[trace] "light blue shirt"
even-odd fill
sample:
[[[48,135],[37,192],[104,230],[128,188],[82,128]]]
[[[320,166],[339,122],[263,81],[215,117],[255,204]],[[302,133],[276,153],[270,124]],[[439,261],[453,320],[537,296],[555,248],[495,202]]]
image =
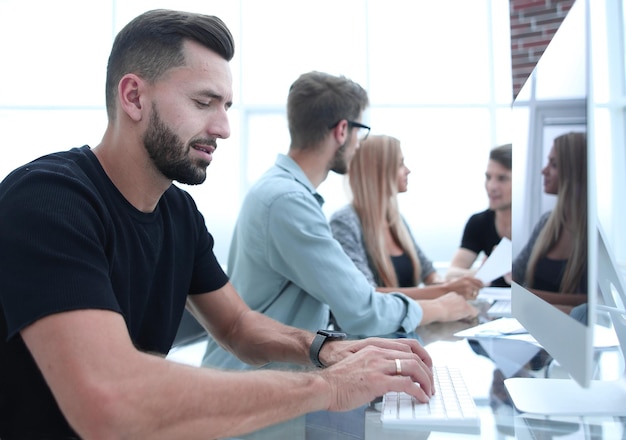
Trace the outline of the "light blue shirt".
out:
[[[298,165],[289,156],[279,155],[276,162],[249,191],[242,206],[235,228],[228,259],[228,272],[233,284],[244,300],[251,308],[283,323],[314,332],[328,327],[330,310],[343,331],[356,336],[386,335],[398,331],[412,332],[422,320],[422,309],[415,301],[399,293],[384,294],[376,292],[333,237],[327,220],[321,208],[324,201]],[[224,350],[210,337],[202,365],[224,368],[246,369],[251,368]],[[281,367],[277,363],[269,367]]]

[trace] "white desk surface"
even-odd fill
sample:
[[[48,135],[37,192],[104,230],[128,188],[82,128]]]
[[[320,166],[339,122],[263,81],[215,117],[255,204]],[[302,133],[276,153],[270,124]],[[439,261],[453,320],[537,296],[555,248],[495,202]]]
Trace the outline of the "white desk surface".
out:
[[[503,382],[506,377],[490,357],[477,354],[466,339],[455,337],[455,333],[479,323],[475,322],[435,323],[420,329],[418,333],[436,363],[458,366],[463,371],[466,382],[475,400],[481,415],[481,434],[473,434],[411,430],[383,427],[380,421],[380,416],[373,406],[366,406],[350,412],[342,413],[321,412],[307,415],[239,438],[244,439],[334,440],[423,439],[435,440],[466,439],[496,440],[549,438],[568,439],[618,439],[626,437],[626,420],[612,417],[546,417],[521,414],[514,409],[509,400]],[[205,342],[201,341],[170,353],[168,359],[193,365],[199,365],[204,351]],[[529,376],[542,377],[546,369],[523,368],[518,372],[506,376]],[[609,362],[615,362],[615,353],[608,351],[606,355]]]

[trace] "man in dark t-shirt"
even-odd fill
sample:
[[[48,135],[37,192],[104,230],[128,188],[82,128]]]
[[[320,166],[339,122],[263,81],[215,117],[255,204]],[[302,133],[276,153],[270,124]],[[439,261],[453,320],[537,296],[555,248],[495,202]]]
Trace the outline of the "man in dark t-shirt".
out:
[[[0,185],[0,439],[151,438],[191,439],[232,437],[311,412],[323,410],[344,411],[360,406],[389,391],[406,391],[424,403],[433,390],[431,358],[415,339],[390,340],[378,339],[341,341],[339,335],[321,331],[317,334],[286,326],[250,309],[238,295],[213,255],[213,240],[190,195],[171,183],[202,184],[218,141],[230,135],[227,112],[232,103],[232,76],[229,64],[235,51],[231,33],[218,17],[156,9],[134,18],[116,37],[107,68],[106,104],[109,122],[100,144],[45,156],[13,171]],[[221,345],[249,363],[287,362],[329,368],[302,372],[278,371],[228,372],[173,363],[164,358],[174,339],[185,304]],[[341,147],[330,129],[326,136],[329,150]],[[348,131],[347,120],[342,120],[335,132]]]
[[[446,278],[453,279],[464,275],[473,274],[476,270],[472,268],[481,252],[488,256],[503,237],[511,238],[511,212],[512,182],[511,178],[512,158],[512,147],[510,143],[493,148],[490,152],[485,178],[485,187],[489,200],[489,208],[470,217],[465,226],[460,247],[452,258]],[[510,285],[502,276],[490,282],[492,287],[506,287]]]
[[[488,258],[500,241],[502,237],[499,236],[495,226],[495,211],[488,209],[479,213],[472,215],[466,224],[461,243],[461,248],[468,250],[478,255],[483,252]],[[509,287],[509,285],[502,276],[490,282],[490,286],[495,287]]]

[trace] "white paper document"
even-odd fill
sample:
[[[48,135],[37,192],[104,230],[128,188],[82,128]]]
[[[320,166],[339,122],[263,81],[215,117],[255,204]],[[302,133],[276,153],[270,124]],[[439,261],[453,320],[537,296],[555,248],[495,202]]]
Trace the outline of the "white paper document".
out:
[[[455,333],[454,336],[458,337],[478,339],[479,338],[493,338],[508,337],[524,335],[523,339],[528,339],[528,333],[522,325],[514,318],[500,318],[472,327],[466,329]]]
[[[510,272],[512,267],[512,246],[511,242],[508,238],[503,237],[492,253],[477,271],[475,277],[481,280],[486,285],[492,281]]]

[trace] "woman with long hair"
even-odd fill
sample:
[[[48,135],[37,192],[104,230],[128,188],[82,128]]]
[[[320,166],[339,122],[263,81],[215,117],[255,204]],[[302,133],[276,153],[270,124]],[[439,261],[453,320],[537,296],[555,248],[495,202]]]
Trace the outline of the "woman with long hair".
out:
[[[556,137],[549,155],[547,164],[542,171],[545,193],[557,196],[555,208],[541,217],[525,247],[516,258],[513,264],[513,280],[523,285],[548,302],[569,307],[587,302],[587,149],[586,134],[581,132],[571,132]]]
[[[399,140],[390,136],[371,136],[363,141],[350,162],[348,176],[353,199],[351,203],[332,215],[330,222],[334,237],[340,242],[345,251],[373,285],[381,292],[401,292],[416,300],[428,300],[438,298],[451,293],[447,298],[467,316],[456,315],[436,320],[454,320],[475,315],[475,309],[464,300],[474,298],[482,285],[481,281],[470,276],[444,283],[436,272],[431,262],[419,248],[399,210],[397,194],[407,191],[409,169],[405,164]]]

